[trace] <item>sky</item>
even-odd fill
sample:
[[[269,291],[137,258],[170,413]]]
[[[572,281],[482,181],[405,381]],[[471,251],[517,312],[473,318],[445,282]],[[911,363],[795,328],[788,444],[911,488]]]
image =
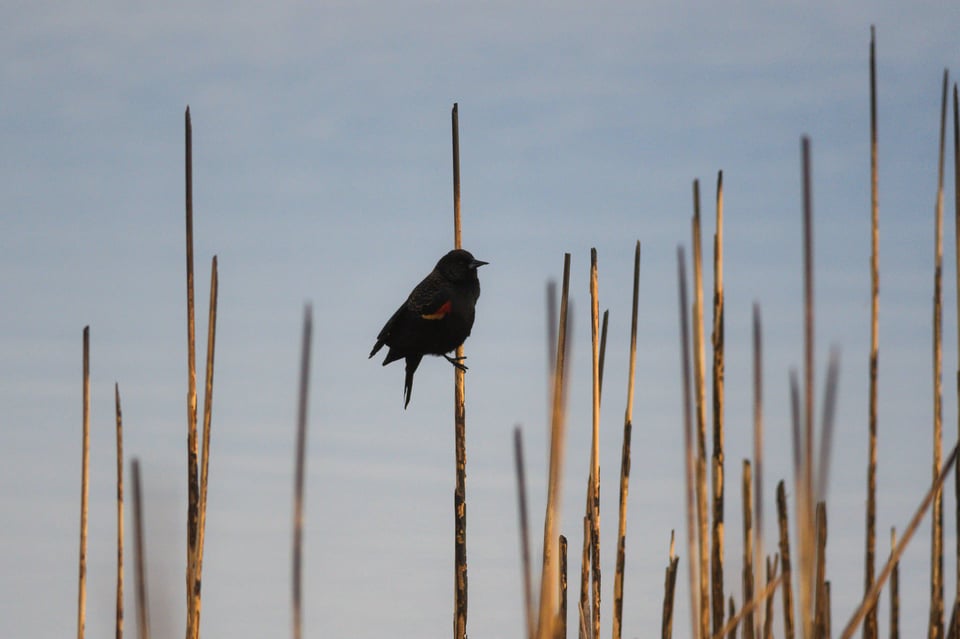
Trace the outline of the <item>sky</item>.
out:
[[[484,261],[476,323],[466,346],[469,635],[518,637],[524,629],[511,431],[523,427],[535,557],[539,554],[547,461],[545,284],[560,277],[564,253],[571,253],[574,322],[561,529],[578,549],[591,434],[589,254],[598,250],[600,307],[610,313],[601,425],[603,635],[610,629],[620,447],[626,398],[633,250],[639,239],[642,255],[623,630],[626,638],[648,636],[658,628],[670,531],[684,539],[682,426],[675,248],[689,245],[693,179],[700,179],[705,257],[710,259],[717,171],[723,170],[725,207],[727,556],[726,591],[740,603],[740,468],[751,452],[751,308],[761,306],[764,338],[764,536],[772,545],[775,482],[785,478],[792,499],[788,378],[802,363],[800,138],[811,138],[814,191],[817,405],[821,404],[828,349],[841,352],[836,430],[830,467],[828,564],[835,629],[846,623],[862,593],[870,300],[868,36],[876,24],[879,104],[880,317],[878,558],[887,555],[890,527],[903,530],[930,481],[932,431],[932,312],[938,120],[943,69],[958,70],[960,5],[938,2],[761,3],[552,3],[326,2],[227,3],[7,2],[0,25],[0,507],[0,637],[61,637],[75,630],[81,427],[81,335],[90,325],[92,397],[87,633],[112,633],[115,550],[114,383],[122,397],[125,457],[143,464],[151,626],[155,637],[178,636],[184,622],[186,361],[183,120],[188,104],[192,115],[199,353],[205,352],[209,260],[219,257],[219,305],[202,628],[208,636],[263,637],[289,632],[293,451],[300,327],[305,303],[313,305],[314,321],[306,487],[304,617],[306,636],[439,636],[450,631],[453,603],[453,374],[442,358],[423,361],[408,410],[402,410],[403,367],[366,358],[383,323],[453,242],[449,109],[459,103],[464,246]],[[928,613],[929,522],[925,522],[901,563],[901,628],[920,633]],[[957,369],[956,249],[944,242],[944,389]],[[680,545],[676,636],[690,635],[685,550]],[[955,546],[955,491],[950,480],[944,494],[947,550]],[[957,399],[944,394],[944,438],[957,437]],[[953,166],[947,164],[945,236],[953,238]],[[948,551],[944,572],[951,601],[957,571]],[[127,589],[128,632],[133,626],[134,600]]]

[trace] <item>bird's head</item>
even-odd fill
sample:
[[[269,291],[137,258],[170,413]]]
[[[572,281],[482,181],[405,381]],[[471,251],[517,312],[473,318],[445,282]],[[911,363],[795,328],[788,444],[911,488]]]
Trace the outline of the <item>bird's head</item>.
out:
[[[476,271],[480,266],[488,264],[487,262],[475,259],[473,255],[468,251],[461,249],[456,249],[449,252],[440,259],[435,268],[442,275],[447,279],[451,281],[463,281],[476,278]]]

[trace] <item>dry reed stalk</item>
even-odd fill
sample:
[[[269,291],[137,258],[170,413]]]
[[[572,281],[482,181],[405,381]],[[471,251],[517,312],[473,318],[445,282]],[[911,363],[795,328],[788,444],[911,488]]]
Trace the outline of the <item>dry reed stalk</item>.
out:
[[[954,178],[955,194],[955,248],[957,283],[957,306],[960,313],[960,105],[958,105],[958,95],[957,84],[954,82],[953,91],[954,166],[955,170]],[[960,534],[957,534],[955,552],[956,574],[955,597],[950,628],[955,638],[960,637]],[[956,530],[960,532],[960,466],[955,471],[955,516]],[[957,375],[958,397],[960,399],[960,367],[958,367]],[[960,416],[958,416],[958,442],[960,442]],[[958,338],[960,338],[960,322],[958,322]],[[960,341],[958,341],[958,350],[960,350]]]
[[[936,224],[935,237],[935,251],[933,339],[934,360],[933,365],[934,386],[933,409],[933,457],[932,472],[934,479],[939,475],[942,459],[942,265],[943,189],[946,121],[948,85],[948,74],[945,69],[943,76],[938,161],[938,179],[935,209]],[[943,635],[943,529],[942,494],[938,493],[934,497],[931,532],[931,569],[930,586],[931,592],[928,635],[929,639],[940,639]]]
[[[524,608],[528,639],[533,639],[535,631],[535,624],[533,616],[533,601],[528,530],[528,518],[522,437],[520,426],[515,426],[514,431],[514,448],[515,466],[517,481],[518,505],[518,513],[520,525],[520,540],[524,595]]]
[[[600,334],[598,367],[599,371],[598,383],[600,396],[602,397],[602,391],[604,370],[608,323],[609,309],[603,311],[601,322]]]
[[[304,319],[302,337],[298,402],[295,460],[292,567],[292,608],[293,622],[292,627],[294,639],[300,639],[302,635],[302,555],[303,501],[305,474],[305,460],[309,387],[311,340],[312,342],[312,307],[308,304],[304,311]]]
[[[763,564],[764,557],[763,538],[763,483],[762,479],[763,439],[762,386],[762,329],[759,305],[755,303],[753,307],[753,345],[754,359],[753,363],[754,377],[753,381],[754,393],[754,438],[753,462],[754,478],[754,512],[756,523],[754,527],[755,531],[753,565],[757,568],[754,574],[754,591],[759,587],[759,578],[757,574]],[[759,613],[755,626],[757,630],[755,634],[759,633],[759,629],[764,625],[762,617]]]
[[[736,639],[738,625],[738,621],[736,618],[736,607],[732,595],[729,599],[729,620],[733,622],[729,629],[727,639]]]
[[[123,560],[124,548],[124,520],[123,483],[123,455],[122,432],[122,417],[119,387],[115,382],[115,405],[117,461],[117,562],[115,635],[116,639],[122,639],[124,622],[124,583],[123,576],[124,564]]]
[[[137,613],[138,639],[149,639],[149,613],[147,591],[146,560],[146,551],[144,541],[143,506],[141,495],[141,486],[139,460],[134,458],[131,463],[131,472],[134,525],[134,542]]]
[[[83,639],[85,632],[86,598],[86,565],[88,522],[89,468],[89,452],[90,436],[89,432],[90,410],[89,334],[89,325],[83,328],[82,349],[82,433],[80,540],[79,550],[77,632],[78,639]]]
[[[726,625],[718,632],[711,636],[714,639],[721,639],[737,626],[739,622],[754,611],[759,606],[764,603],[768,598],[772,597],[776,589],[784,579],[784,575],[782,574],[765,586],[765,587],[756,597],[752,599],[727,621]],[[731,597],[731,613],[733,610],[733,601]],[[743,628],[747,631],[747,625]]]
[[[704,637],[700,633],[697,588],[698,581],[697,564],[693,558],[697,557],[697,549],[695,527],[696,508],[695,497],[696,484],[694,476],[694,451],[691,408],[690,402],[691,386],[688,304],[684,252],[682,246],[678,246],[677,252],[678,270],[678,289],[680,324],[683,417],[685,485],[686,490],[687,539],[688,551],[688,581],[690,597],[691,628],[695,637]]]
[[[588,487],[586,504],[587,512],[583,518],[583,541],[581,559],[580,588],[578,603],[579,610],[589,610],[590,556],[592,528],[590,522],[590,482],[588,477]],[[584,632],[578,635],[579,639],[587,639],[588,633]]]
[[[595,639],[592,634],[592,628],[587,619],[588,614],[582,604],[579,608],[579,634],[587,639]]]
[[[825,574],[826,570],[827,517],[825,501],[818,501],[816,509],[816,573],[815,606],[815,638],[824,639],[829,636],[828,627],[829,605]]]
[[[618,528],[618,542],[614,583],[613,626],[612,635],[614,639],[620,639],[622,632],[623,587],[625,565],[625,544],[627,503],[629,488],[629,475],[630,471],[632,422],[636,360],[637,323],[641,246],[638,240],[635,247],[630,341],[627,399],[625,412],[621,459]]]
[[[796,369],[791,369],[789,373],[790,400],[791,408],[791,423],[794,481],[794,485],[799,488],[802,478],[802,465],[803,447],[801,441],[802,437],[801,432],[802,428],[800,410],[800,398],[799,383]]]
[[[831,583],[828,579],[824,584],[825,599],[824,616],[824,631],[823,635],[824,639],[829,639],[832,635],[831,622]]]
[[[455,511],[455,587],[453,629],[454,639],[466,639],[468,585],[467,566],[466,531],[467,527],[465,483],[466,479],[465,420],[465,381],[464,370],[454,366],[455,393],[454,398],[456,475],[454,499]],[[456,249],[460,249],[462,245],[458,104],[454,103],[451,114],[453,182],[454,218],[454,244]],[[455,355],[458,361],[465,357],[463,345],[459,345]]]
[[[895,561],[892,566],[890,580],[890,639],[899,639],[899,561]],[[897,544],[895,527],[891,527],[891,538],[890,557],[892,558]],[[877,608],[874,604],[873,609]]]
[[[194,612],[194,626],[198,635],[200,626],[202,571],[205,532],[210,441],[211,431],[214,366],[218,289],[218,280],[217,257],[212,258],[206,359],[202,441],[199,484],[199,494],[197,528],[197,540],[194,557],[193,590],[195,599]]]
[[[547,352],[547,367],[548,381],[547,396],[548,400],[547,413],[549,414],[551,409],[550,402],[550,393],[556,356],[555,351],[557,340],[557,301],[556,282],[552,280],[547,283],[546,293],[547,343],[546,354]]]
[[[197,639],[199,632],[196,625],[198,600],[195,591],[199,500],[197,413],[195,321],[194,294],[193,225],[192,152],[192,126],[189,106],[185,112],[185,218],[187,310],[188,383],[187,406],[187,475],[188,497],[187,532],[186,609],[187,613],[186,639]]]
[[[903,535],[892,551],[889,558],[870,591],[861,603],[844,629],[840,639],[850,639],[868,609],[875,604],[880,591],[894,569],[906,547],[921,522],[935,495],[940,491],[945,480],[957,459],[960,442],[953,447],[947,458],[940,473],[925,495],[905,530]]]
[[[874,582],[876,543],[876,488],[877,466],[877,422],[879,306],[879,229],[877,107],[875,27],[871,25],[869,66],[870,70],[870,124],[871,172],[871,347],[869,361],[869,420],[865,558],[864,593],[868,592]],[[864,618],[863,639],[876,639],[878,635],[877,611],[874,606]]]
[[[834,418],[839,376],[840,354],[838,347],[832,347],[829,356],[828,368],[825,383],[825,389],[823,407],[821,418],[820,452],[817,462],[817,476],[816,493],[818,501],[825,501],[827,492],[834,425]]]
[[[723,261],[723,172],[719,170],[717,180],[716,207],[716,231],[714,237],[714,305],[712,342],[713,350],[713,422],[712,490],[713,502],[712,516],[711,579],[713,624],[712,630],[715,634],[724,624],[723,564],[724,556],[724,383],[725,375]]]
[[[668,565],[665,571],[664,596],[661,630],[661,639],[669,639],[672,637],[673,610],[676,579],[679,559],[675,554],[675,544],[674,531],[671,531],[671,535],[669,557]]]
[[[592,412],[592,435],[590,485],[591,505],[590,512],[592,581],[591,579],[592,635],[595,639],[599,637],[600,626],[601,575],[600,552],[600,471],[599,450],[600,404],[600,383],[601,373],[599,355],[599,305],[597,252],[595,248],[591,248],[590,279],[592,356],[593,373]]]
[[[562,639],[566,639],[567,635],[568,591],[568,545],[567,538],[563,535],[559,535],[559,606],[558,625],[556,637]]]
[[[803,222],[804,340],[804,384],[802,482],[797,493],[798,525],[800,533],[800,585],[801,621],[805,637],[812,637],[812,570],[814,563],[814,548],[813,529],[814,525],[813,484],[814,463],[813,456],[814,366],[814,311],[812,186],[809,138],[803,137],[801,141],[802,165]]]
[[[773,635],[774,605],[774,597],[766,598],[762,637],[765,639],[772,639]],[[766,565],[766,578],[765,587],[769,585],[777,576],[778,562],[779,555],[776,555],[772,558],[767,556],[765,561]]]
[[[745,458],[742,464],[742,498],[743,520],[743,562],[742,583],[743,601],[748,602],[753,601],[755,580],[753,557],[753,539],[754,535],[752,518],[753,504],[751,462]],[[754,619],[752,611],[745,614],[743,621],[743,639],[754,639],[755,635]]]
[[[707,514],[706,456],[705,340],[704,330],[702,258],[700,211],[699,180],[693,182],[694,214],[692,222],[694,281],[693,331],[694,347],[694,375],[696,408],[697,452],[695,468],[697,505],[697,534],[699,549],[699,582],[700,602],[698,610],[699,614],[699,637],[707,637],[710,633],[710,586],[709,582],[710,560]]]
[[[777,487],[777,502],[779,533],[779,553],[781,560],[782,574],[785,578],[783,584],[784,634],[785,639],[794,639],[794,610],[792,584],[792,570],[789,537],[788,514],[784,483],[781,479]]]
[[[537,631],[538,639],[554,639],[556,635],[557,617],[556,604],[558,573],[558,562],[554,545],[557,538],[556,528],[560,509],[560,480],[562,476],[562,461],[564,446],[565,422],[566,380],[565,370],[567,350],[568,306],[570,254],[566,252],[564,260],[559,326],[557,337],[556,360],[553,377],[553,398],[551,414],[551,427],[549,473],[547,492],[547,503],[544,520],[543,553]]]

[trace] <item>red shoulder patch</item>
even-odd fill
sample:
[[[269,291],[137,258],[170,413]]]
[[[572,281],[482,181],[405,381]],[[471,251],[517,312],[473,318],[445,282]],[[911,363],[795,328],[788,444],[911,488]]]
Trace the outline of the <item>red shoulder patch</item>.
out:
[[[429,320],[442,320],[452,309],[452,301],[447,300],[433,313],[421,315],[422,319]]]

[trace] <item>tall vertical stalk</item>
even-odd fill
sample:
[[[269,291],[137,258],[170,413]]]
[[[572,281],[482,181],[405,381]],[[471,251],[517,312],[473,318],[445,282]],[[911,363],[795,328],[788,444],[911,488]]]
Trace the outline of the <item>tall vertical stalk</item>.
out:
[[[753,371],[754,403],[753,407],[754,435],[753,465],[754,475],[754,492],[755,538],[753,563],[756,568],[754,575],[754,591],[759,589],[759,579],[757,575],[760,571],[764,560],[763,529],[763,404],[763,394],[762,379],[763,375],[762,360],[762,328],[759,304],[754,303],[753,308]],[[758,617],[755,627],[760,628],[763,624],[764,611]]]
[[[86,575],[88,515],[89,477],[89,453],[90,435],[89,431],[90,413],[89,325],[83,328],[82,393],[82,436],[80,532],[78,582],[77,639],[83,639],[85,632],[86,600]]]
[[[932,474],[935,479],[940,473],[942,458],[942,264],[943,190],[948,73],[945,69],[943,76],[939,143],[937,192],[935,210],[935,256],[933,330],[933,453]],[[934,497],[932,513],[931,540],[930,607],[928,635],[929,639],[939,639],[943,637],[943,530],[942,495],[939,491]]]
[[[454,639],[465,639],[466,635],[468,589],[467,588],[466,518],[465,471],[466,460],[465,441],[465,380],[464,371],[458,367],[454,367],[455,392],[454,397],[456,477],[454,498],[455,512],[455,586],[453,632]],[[455,102],[451,113],[454,217],[454,247],[458,249],[462,248],[459,141],[458,106]],[[462,343],[456,350],[458,361],[465,357]]]
[[[138,639],[149,639],[149,611],[147,591],[146,552],[144,537],[144,520],[139,460],[134,458],[131,463],[131,473],[133,508],[135,569],[137,612]]]
[[[187,404],[187,475],[188,497],[187,532],[186,608],[187,612],[186,639],[197,639],[199,632],[196,624],[197,620],[198,593],[195,593],[199,506],[198,446],[197,423],[196,356],[194,290],[192,157],[192,126],[189,106],[185,112],[185,217],[187,309],[188,383]]]
[[[700,602],[698,607],[700,636],[707,637],[710,633],[710,596],[709,581],[710,557],[708,542],[706,467],[706,409],[705,386],[705,342],[704,331],[702,257],[700,214],[699,181],[695,180],[693,184],[694,214],[692,222],[693,242],[694,288],[693,322],[694,358],[694,380],[695,386],[697,446],[696,450],[695,473],[697,505],[697,535],[699,550],[699,584]]]
[[[124,521],[123,472],[122,416],[119,389],[118,384],[115,384],[116,449],[117,457],[117,558],[115,639],[122,639],[124,623],[124,581],[123,577],[124,565],[123,557],[124,553]]]
[[[553,378],[549,471],[547,490],[547,503],[544,520],[542,572],[541,572],[537,637],[541,639],[554,639],[557,625],[557,587],[559,570],[556,546],[558,536],[556,532],[560,509],[560,486],[565,434],[566,378],[570,253],[564,254],[564,262],[556,356]]]
[[[713,412],[712,505],[711,580],[713,624],[712,631],[716,634],[724,623],[723,563],[724,559],[724,401],[725,361],[723,266],[723,172],[719,171],[717,179],[716,208],[716,230],[714,238],[714,308],[712,341],[713,345]]]
[[[702,639],[706,636],[701,633],[699,607],[697,561],[693,558],[697,557],[696,516],[697,508],[695,495],[697,487],[695,476],[695,460],[691,406],[690,335],[688,312],[688,299],[684,251],[681,245],[677,247],[679,320],[681,349],[684,460],[685,478],[688,561],[688,583],[690,598],[691,630],[694,636]]]
[[[302,562],[303,500],[304,492],[307,424],[307,414],[309,393],[310,359],[312,335],[312,308],[308,305],[305,309],[302,335],[297,418],[294,485],[293,543],[292,560],[292,608],[293,622],[292,627],[294,639],[302,639]]]
[[[754,590],[755,582],[753,552],[754,531],[753,526],[753,502],[751,462],[744,458],[742,466],[742,499],[743,521],[743,562],[742,583],[743,601],[749,604],[754,598]],[[752,611],[743,615],[743,639],[754,639],[755,635],[754,617]]]
[[[869,422],[866,521],[866,536],[864,592],[868,592],[873,585],[875,568],[876,538],[876,488],[877,466],[877,426],[879,310],[879,214],[878,191],[878,156],[875,29],[871,25],[870,54],[870,118],[871,178],[871,345],[869,361]],[[877,612],[874,606],[864,618],[863,639],[878,639]]]
[[[801,621],[804,631],[804,637],[812,637],[812,569],[814,561],[814,541],[813,537],[814,517],[813,475],[814,469],[813,446],[814,382],[814,315],[812,185],[809,138],[803,137],[801,142],[802,158],[803,226],[804,314],[804,384],[802,481],[798,495],[798,524],[800,532],[800,569]]]
[[[592,247],[591,252],[590,277],[593,390],[592,395],[592,442],[591,451],[590,490],[591,558],[592,570],[591,593],[593,638],[599,639],[600,623],[601,576],[600,553],[600,474],[599,451],[600,402],[599,315],[597,251]]]
[[[631,443],[636,355],[638,305],[641,246],[638,240],[635,249],[631,323],[627,399],[625,413],[621,457],[617,554],[614,587],[613,639],[620,639],[622,632],[623,586],[625,567],[625,548],[627,501],[629,489],[629,481],[631,454]]]

